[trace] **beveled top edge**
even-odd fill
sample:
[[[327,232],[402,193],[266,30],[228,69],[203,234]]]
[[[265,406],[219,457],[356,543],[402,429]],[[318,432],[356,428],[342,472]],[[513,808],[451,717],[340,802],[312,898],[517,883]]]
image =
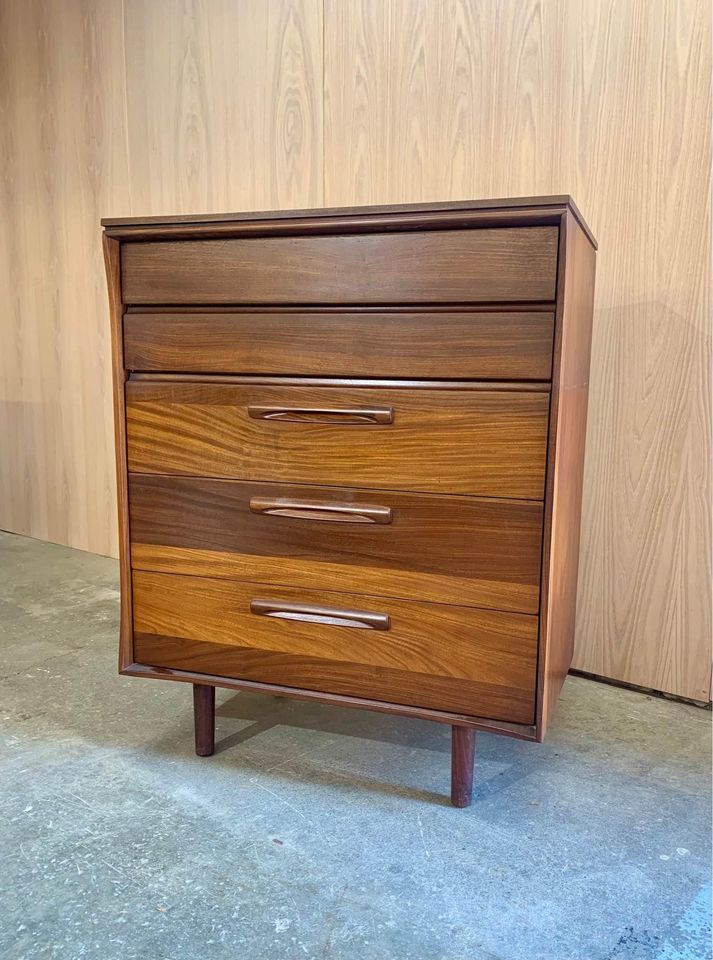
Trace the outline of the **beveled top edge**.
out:
[[[158,228],[185,224],[194,226],[265,221],[271,221],[349,216],[354,217],[387,214],[481,210],[502,210],[545,207],[559,207],[570,210],[595,248],[597,244],[595,239],[571,196],[567,195],[505,198],[383,205],[373,205],[342,207],[327,207],[304,209],[230,212],[226,213],[109,218],[101,218],[102,227],[137,227]]]

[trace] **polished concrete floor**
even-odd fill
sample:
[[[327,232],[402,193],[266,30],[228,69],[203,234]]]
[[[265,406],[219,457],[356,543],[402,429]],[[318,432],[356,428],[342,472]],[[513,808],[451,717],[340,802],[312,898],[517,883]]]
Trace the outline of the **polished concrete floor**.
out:
[[[109,960],[328,959],[347,960],[710,960],[710,715],[707,711],[576,678],[568,679],[547,743],[535,745],[479,734],[474,805],[462,811],[448,805],[449,729],[444,726],[227,691],[218,692],[218,753],[208,760],[193,755],[191,688],[184,684],[121,678],[116,675],[117,567],[112,560],[0,533],[0,597],[2,749],[0,755],[0,957]]]

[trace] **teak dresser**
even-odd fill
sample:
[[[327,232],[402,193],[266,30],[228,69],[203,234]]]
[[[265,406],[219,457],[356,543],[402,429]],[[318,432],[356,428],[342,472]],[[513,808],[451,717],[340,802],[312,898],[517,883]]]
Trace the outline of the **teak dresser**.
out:
[[[103,221],[112,324],[122,586],[120,672],[193,683],[197,753],[213,752],[215,687],[243,688],[445,722],[452,726],[452,801],[458,807],[470,803],[476,729],[541,741],[572,657],[595,258],[595,242],[569,196],[441,204]]]

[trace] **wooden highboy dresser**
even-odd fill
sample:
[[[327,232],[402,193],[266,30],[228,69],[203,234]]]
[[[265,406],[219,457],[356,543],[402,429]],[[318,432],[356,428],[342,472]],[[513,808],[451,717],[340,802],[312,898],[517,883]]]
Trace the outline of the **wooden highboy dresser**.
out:
[[[458,807],[470,803],[476,729],[541,741],[572,656],[596,243],[569,196],[420,205],[102,221],[112,321],[122,587],[120,669],[123,674],[193,683],[197,753],[213,752],[215,686],[248,689],[444,722],[452,726],[452,801]]]

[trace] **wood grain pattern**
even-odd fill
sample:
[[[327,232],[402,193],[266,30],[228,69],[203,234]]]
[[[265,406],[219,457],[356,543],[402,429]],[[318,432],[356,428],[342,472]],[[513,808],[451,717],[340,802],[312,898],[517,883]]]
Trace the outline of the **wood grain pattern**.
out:
[[[102,554],[118,555],[109,324],[99,225],[102,216],[169,210],[197,210],[262,206],[307,206],[322,203],[321,0],[266,0],[262,2],[143,0],[3,0],[0,11],[0,365],[0,528]]]
[[[667,2],[657,10],[646,4],[626,3],[621,18],[610,19],[610,7],[587,9],[585,21],[567,23],[569,35],[583,28],[597,40],[579,51],[571,67],[571,92],[583,92],[590,79],[608,77],[597,104],[577,98],[573,105],[577,115],[588,118],[586,133],[580,123],[568,164],[568,181],[589,179],[585,200],[600,236],[609,236],[609,252],[598,262],[593,345],[577,629],[574,666],[592,673],[705,701],[711,696],[711,556],[710,163],[711,5],[694,0]],[[617,144],[613,151],[590,148],[607,137]]]
[[[124,0],[128,143],[131,159],[133,212],[138,214],[174,212],[201,213],[230,209],[311,206],[322,204],[322,0],[212,0],[208,5],[195,0]]]
[[[281,482],[314,483],[532,499],[542,499],[549,400],[547,393],[492,391],[481,389],[453,391],[361,388],[257,387],[222,384],[128,381],[126,390],[129,469],[134,472],[183,474]],[[326,422],[287,422],[252,418],[247,409],[251,404],[276,408],[393,409],[393,423],[384,424]]]
[[[136,661],[200,672],[202,667],[230,676],[381,699],[418,706],[437,707],[514,722],[531,723],[533,718],[537,625],[536,617],[483,611],[440,604],[426,604],[337,593],[323,593],[239,582],[134,571],[134,618]],[[385,631],[277,619],[250,614],[250,603],[255,597],[331,607],[356,608],[390,616],[390,627]]]
[[[356,490],[349,488],[237,482],[179,477],[131,475],[129,479],[133,568],[257,581],[262,583],[380,595],[532,613],[538,612],[542,525],[542,503]],[[250,502],[255,497],[325,503],[386,505],[392,514],[390,524],[333,522],[251,513]]]
[[[599,242],[592,362],[575,666],[593,673],[702,700],[710,696],[711,577],[710,508],[710,146],[711,6],[702,0],[553,1],[414,3],[409,0],[356,0],[325,6],[325,203],[332,204],[415,202],[432,199],[568,192],[575,196]]]
[[[557,228],[549,227],[502,228],[316,237],[228,239],[167,242],[122,243],[122,293],[125,304],[295,303],[304,305],[315,303],[376,303],[553,301],[555,295]]]
[[[560,167],[558,132],[573,119],[552,107],[562,86],[562,20],[565,10],[564,0],[543,4],[533,1],[484,4],[461,0],[445,3],[413,3],[407,0],[357,0],[348,4],[326,4],[325,13],[325,202],[339,204],[430,200],[445,194],[449,197],[521,195],[523,182],[537,186],[533,193],[553,193],[543,187]]]
[[[0,270],[0,514],[0,528],[101,553],[117,553],[115,476],[113,442],[110,331],[98,219],[109,210],[128,210],[127,161],[125,147],[123,69],[121,5],[109,0],[69,0],[60,4],[33,0],[8,0],[0,5]]]
[[[128,370],[313,375],[424,378],[444,376],[467,379],[549,379],[551,373],[554,314],[550,312],[430,311],[343,310],[262,312],[248,310],[221,312],[150,310],[127,313],[124,322],[125,360]]]

